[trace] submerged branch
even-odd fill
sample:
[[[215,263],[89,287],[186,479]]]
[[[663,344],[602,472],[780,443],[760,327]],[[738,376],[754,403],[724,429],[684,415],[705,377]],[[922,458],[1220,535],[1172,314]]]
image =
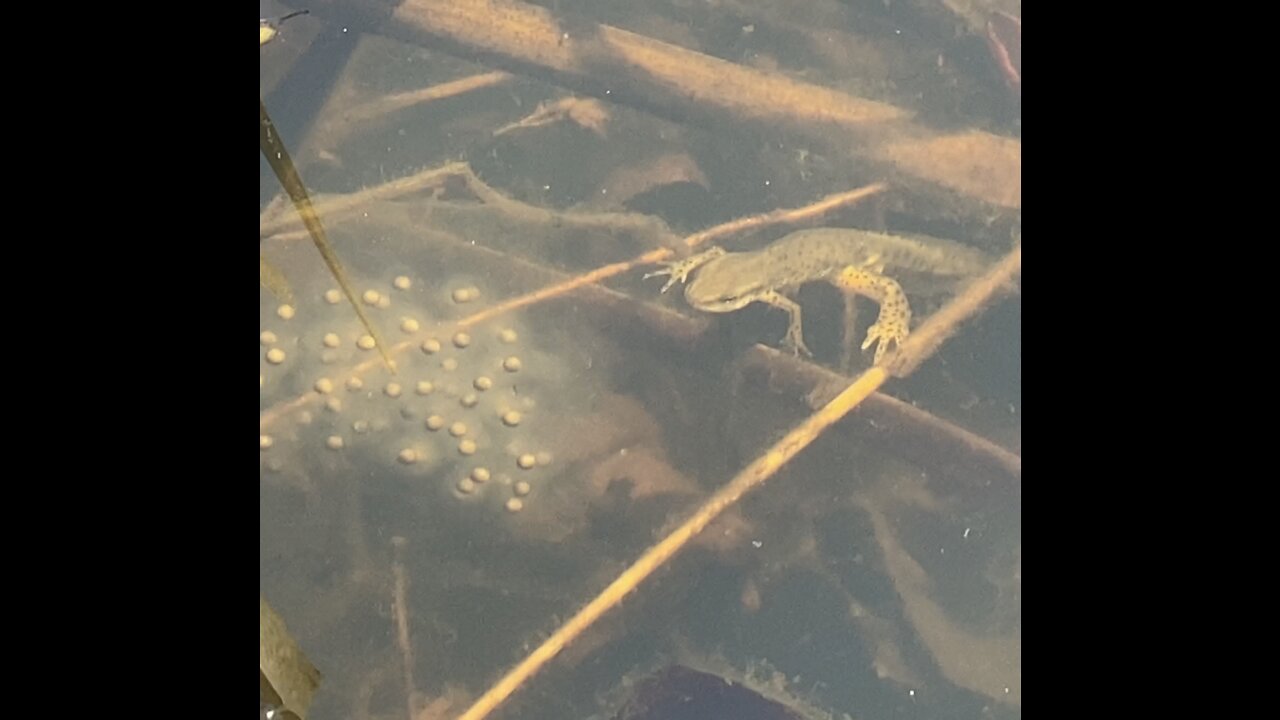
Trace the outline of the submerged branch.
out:
[[[481,720],[485,718],[606,613],[619,605],[622,600],[681,550],[714,520],[746,494],[763,484],[788,462],[870,396],[892,377],[886,366],[875,366],[864,372],[831,401],[801,423],[750,464],[711,497],[686,521],[648,550],[598,595],[489,689],[461,716],[459,720]],[[977,313],[1020,272],[1021,245],[975,283],[961,296],[930,317],[899,351],[902,362],[896,366],[898,372],[914,368],[951,335],[959,324]]]

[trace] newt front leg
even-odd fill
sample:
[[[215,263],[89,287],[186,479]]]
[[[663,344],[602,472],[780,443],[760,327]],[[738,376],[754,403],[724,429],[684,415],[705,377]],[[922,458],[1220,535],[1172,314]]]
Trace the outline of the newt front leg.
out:
[[[774,291],[767,291],[757,296],[760,301],[786,311],[789,316],[789,325],[782,345],[797,355],[803,354],[807,357],[813,357],[812,353],[804,343],[802,331],[802,312],[799,304]]]
[[[675,283],[682,283],[686,281],[690,273],[714,259],[725,255],[727,251],[717,246],[679,261],[667,262],[663,268],[644,274],[643,279],[669,274],[670,278],[659,292],[666,293]]]

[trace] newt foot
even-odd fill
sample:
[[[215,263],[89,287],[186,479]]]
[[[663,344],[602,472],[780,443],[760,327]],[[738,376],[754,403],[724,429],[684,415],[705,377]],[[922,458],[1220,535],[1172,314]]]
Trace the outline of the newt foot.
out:
[[[659,292],[666,293],[675,284],[685,282],[690,274],[699,267],[716,258],[725,255],[726,251],[719,247],[713,247],[706,251],[689,257],[682,260],[664,263],[665,267],[645,274],[642,279],[665,275],[671,276],[665,284]]]
[[[899,349],[909,333],[907,328],[899,322],[881,320],[870,326],[861,349],[866,350],[874,344],[877,345],[873,361],[874,365],[881,365],[891,347],[895,350]]]

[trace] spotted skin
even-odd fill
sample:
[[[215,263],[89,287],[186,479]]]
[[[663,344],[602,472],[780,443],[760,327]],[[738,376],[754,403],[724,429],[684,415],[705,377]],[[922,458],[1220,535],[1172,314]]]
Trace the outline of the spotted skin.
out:
[[[691,306],[709,312],[730,313],[754,302],[763,302],[788,312],[789,324],[783,344],[797,354],[812,355],[803,340],[801,307],[786,296],[808,282],[829,282],[850,297],[862,295],[880,304],[879,317],[869,329],[862,350],[875,345],[874,363],[882,364],[891,350],[899,347],[909,334],[911,315],[909,302],[900,284],[885,272],[908,271],[947,277],[968,277],[983,271],[990,262],[982,253],[957,243],[931,238],[884,234],[852,229],[818,228],[791,233],[765,248],[753,252],[729,253],[718,247],[670,264],[645,276],[670,275],[661,291],[665,292],[678,282],[687,282],[684,295]]]

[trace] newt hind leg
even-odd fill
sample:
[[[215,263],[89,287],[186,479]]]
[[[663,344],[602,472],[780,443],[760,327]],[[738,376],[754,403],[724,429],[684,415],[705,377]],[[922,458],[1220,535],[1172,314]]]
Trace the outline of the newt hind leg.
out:
[[[893,279],[876,272],[874,268],[850,266],[843,269],[831,282],[847,294],[860,295],[873,299],[879,304],[880,310],[876,321],[868,330],[866,338],[861,347],[863,351],[875,344],[874,364],[880,365],[891,347],[896,350],[909,334],[911,315],[909,303],[900,285]]]

